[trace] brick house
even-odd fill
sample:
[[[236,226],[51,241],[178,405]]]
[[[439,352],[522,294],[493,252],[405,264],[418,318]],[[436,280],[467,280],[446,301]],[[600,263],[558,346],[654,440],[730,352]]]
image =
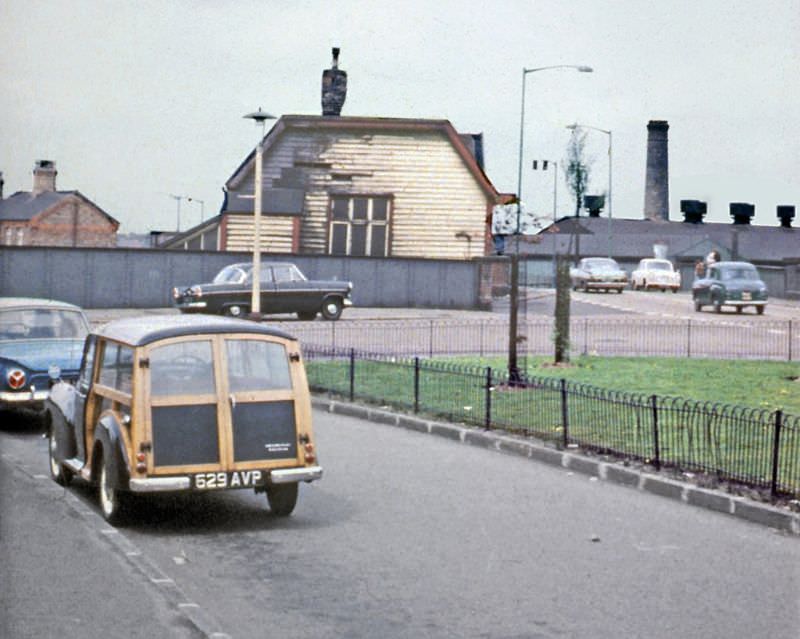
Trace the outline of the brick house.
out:
[[[56,191],[56,170],[54,161],[40,160],[35,163],[33,171],[33,187],[31,191],[18,191],[7,198],[3,197],[3,181],[0,173],[0,245],[21,246],[115,247],[119,222],[109,215],[78,191]]]

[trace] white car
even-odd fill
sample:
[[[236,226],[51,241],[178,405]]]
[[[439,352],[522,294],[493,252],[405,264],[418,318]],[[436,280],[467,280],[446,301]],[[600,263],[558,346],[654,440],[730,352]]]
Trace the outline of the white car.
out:
[[[631,287],[635,290],[660,289],[661,291],[672,290],[673,293],[677,293],[680,288],[681,282],[680,273],[675,270],[671,262],[665,259],[656,259],[653,258],[641,260],[636,270],[631,273]]]

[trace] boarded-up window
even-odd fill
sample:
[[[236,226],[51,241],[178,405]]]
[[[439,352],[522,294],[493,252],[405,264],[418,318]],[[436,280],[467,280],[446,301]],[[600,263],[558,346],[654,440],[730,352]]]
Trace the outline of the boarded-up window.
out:
[[[329,254],[336,255],[367,256],[383,257],[389,254],[388,240],[389,236],[388,230],[390,222],[390,198],[386,196],[350,196],[338,195],[332,197],[329,227]]]

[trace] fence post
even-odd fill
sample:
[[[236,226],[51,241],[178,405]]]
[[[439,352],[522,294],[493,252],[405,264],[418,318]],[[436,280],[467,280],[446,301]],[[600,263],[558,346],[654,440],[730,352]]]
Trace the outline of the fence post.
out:
[[[414,360],[414,414],[418,413],[419,409],[419,392],[420,370],[420,362],[419,357],[415,357]]]
[[[687,358],[691,358],[691,319],[687,319]]]
[[[793,358],[792,347],[792,343],[793,337],[792,332],[793,324],[793,320],[788,320],[789,324],[788,331],[788,361],[791,362]]]
[[[335,352],[336,348],[336,339],[335,326],[335,322],[331,322],[331,347],[334,352]]]
[[[433,359],[433,328],[434,322],[433,320],[429,320],[429,357]]]
[[[780,409],[775,411],[774,435],[772,463],[771,493],[773,497],[776,497],[778,493],[778,474],[780,454],[780,437],[782,426],[782,417],[783,413]]]
[[[563,439],[562,439],[564,448],[568,447],[568,428],[569,424],[568,415],[568,395],[566,385],[567,383],[565,378],[560,379],[561,399],[562,425],[563,435]]]
[[[483,319],[480,323],[480,357],[484,357],[484,332],[485,322]]]
[[[651,395],[651,405],[653,425],[654,455],[653,461],[656,469],[660,471],[660,448],[659,433],[658,420],[657,397],[656,395]]]
[[[491,404],[492,374],[492,368],[487,366],[486,373],[485,402],[485,428],[490,430],[491,424],[492,407]]]
[[[585,357],[588,353],[588,318],[584,318],[584,341],[583,354]]]
[[[355,401],[354,400],[355,376],[355,349],[351,347],[350,351],[349,382],[349,397],[351,402]]]

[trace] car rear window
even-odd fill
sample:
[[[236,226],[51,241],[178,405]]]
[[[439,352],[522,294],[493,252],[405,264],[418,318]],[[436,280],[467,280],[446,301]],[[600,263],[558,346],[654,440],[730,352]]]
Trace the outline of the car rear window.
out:
[[[212,346],[210,340],[197,340],[193,341],[185,341],[158,347],[150,352],[151,392],[152,396],[214,394],[216,388],[214,376]]]
[[[286,389],[291,389],[291,382],[286,349],[281,343],[254,340],[228,339],[226,343],[226,352],[228,367],[228,379],[231,392]]]

